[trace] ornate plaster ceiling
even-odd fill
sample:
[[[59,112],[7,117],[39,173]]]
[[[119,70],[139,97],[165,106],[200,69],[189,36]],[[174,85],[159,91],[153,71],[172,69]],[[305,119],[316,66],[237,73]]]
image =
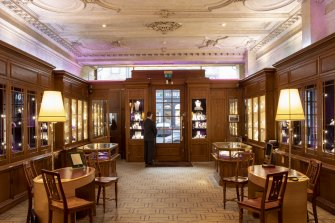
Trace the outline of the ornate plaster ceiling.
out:
[[[75,55],[79,63],[85,65],[118,64],[201,63],[221,63],[242,62],[245,51],[249,49],[256,51],[289,29],[300,19],[300,0],[156,0],[34,0],[0,0],[3,5],[32,28]]]

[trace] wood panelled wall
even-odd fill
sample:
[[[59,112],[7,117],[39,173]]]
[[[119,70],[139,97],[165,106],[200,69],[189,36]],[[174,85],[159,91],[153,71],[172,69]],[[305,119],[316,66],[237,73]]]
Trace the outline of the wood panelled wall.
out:
[[[24,128],[23,132],[24,136],[22,146],[23,152],[12,153],[11,138],[12,97],[11,87],[17,87],[23,90],[24,95],[26,95],[28,90],[36,92],[36,99],[38,108],[42,98],[43,91],[53,87],[52,74],[53,66],[7,44],[0,41],[0,84],[5,85],[5,93],[3,96],[6,100],[6,114],[2,114],[6,117],[4,124],[7,130],[7,134],[5,140],[7,148],[4,153],[4,156],[0,157],[0,213],[15,205],[26,198],[26,192],[25,177],[22,166],[22,161],[33,160],[37,167],[38,171],[42,168],[47,168],[50,164],[50,147],[38,147],[40,144],[34,149],[28,149],[26,125],[27,126],[26,122],[22,123]],[[22,117],[27,121],[26,113],[22,113],[26,116]],[[36,137],[39,141],[39,136]]]
[[[324,81],[335,80],[335,34],[333,34],[317,42],[274,64],[277,70],[277,86],[278,90],[276,96],[278,98],[279,89],[291,87],[299,88],[303,92],[305,86],[312,85],[316,85],[317,98],[316,96],[317,106],[317,147],[315,152],[307,148],[305,141],[306,129],[305,123],[302,123],[302,145],[300,146],[293,147],[292,151],[293,155],[292,160],[292,168],[305,172],[307,168],[309,159],[314,158],[323,161],[323,166],[321,173],[320,195],[318,198],[318,204],[335,214],[335,156],[322,152],[323,146],[323,126],[323,88],[322,86]],[[277,154],[277,162],[280,164],[287,164],[288,160],[288,149],[286,144],[279,144],[282,152]],[[280,138],[279,133],[277,133],[277,137]],[[303,103],[305,98],[301,98]]]

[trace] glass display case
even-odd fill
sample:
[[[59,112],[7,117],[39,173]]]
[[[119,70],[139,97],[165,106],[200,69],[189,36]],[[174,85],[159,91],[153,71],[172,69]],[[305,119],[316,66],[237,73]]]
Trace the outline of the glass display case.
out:
[[[12,141],[11,139],[12,147],[12,152],[15,153],[22,152],[23,150],[22,144],[23,140],[23,120],[24,100],[24,90],[20,88],[12,87],[12,93],[11,91],[12,99],[12,118],[11,122],[12,130]]]
[[[229,129],[230,135],[237,136],[238,134],[238,120],[239,122],[238,115],[238,99],[229,99]]]
[[[107,135],[106,134],[106,114],[107,116],[106,109],[106,105],[107,101],[105,100],[93,100],[92,103],[92,119],[93,133],[93,137],[98,137]]]
[[[216,142],[212,143],[212,150],[211,152],[213,157],[218,160],[225,160],[236,159],[238,153],[241,152],[248,151],[252,151],[252,146],[239,142]]]
[[[207,138],[207,125],[206,106],[206,99],[192,99],[192,139],[203,139]]]
[[[256,141],[264,142],[266,139],[266,99],[265,95],[260,96],[251,98],[245,100],[245,108],[246,116],[245,116],[247,120],[245,120],[246,126],[246,130],[247,130],[246,134],[248,138],[253,140]]]
[[[86,101],[84,101],[83,104],[83,136],[84,140],[88,139],[88,106]]]
[[[6,157],[6,137],[7,133],[6,128],[6,90],[6,86],[2,84],[0,84],[0,111],[1,115],[0,120],[0,160],[5,159]]]
[[[37,147],[37,141],[36,128],[37,124],[36,115],[37,117],[36,110],[36,92],[34,91],[28,91],[27,94],[27,122],[28,142],[28,149],[36,149]]]
[[[327,153],[332,155],[335,154],[334,143],[335,140],[334,135],[334,116],[335,112],[334,107],[335,94],[334,96],[335,89],[334,84],[334,80],[329,80],[331,81],[327,81],[323,82],[323,152]]]
[[[71,102],[71,141],[72,143],[77,142],[77,127],[78,129],[77,120],[77,101],[76,99],[72,99]]]
[[[48,124],[47,122],[43,122],[41,123],[40,124],[40,143],[41,147],[45,147],[49,145],[49,139],[48,141],[49,131]]]
[[[131,99],[129,100],[130,118],[130,139],[143,139],[144,130],[143,129],[144,111],[144,100],[142,99]]]
[[[70,106],[70,102],[69,98],[64,98],[64,108],[66,116],[66,121],[64,123],[64,143],[65,145],[70,143],[70,109],[69,111]]]
[[[83,111],[82,100],[78,100],[78,118],[77,116],[78,120],[77,125],[78,130],[77,134],[78,138],[78,141],[81,141],[83,137]]]

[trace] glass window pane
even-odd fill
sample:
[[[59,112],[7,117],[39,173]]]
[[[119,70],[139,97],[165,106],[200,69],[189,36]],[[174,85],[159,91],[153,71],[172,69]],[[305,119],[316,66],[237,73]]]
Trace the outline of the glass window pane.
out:
[[[6,127],[6,86],[1,84],[0,84],[0,125],[0,159],[5,159],[6,157],[6,132],[7,134]]]
[[[71,113],[72,117],[71,121],[72,129],[71,135],[72,139],[71,142],[76,142],[77,140],[77,101],[76,99],[72,99],[71,102]]]
[[[23,138],[23,120],[24,100],[24,96],[23,89],[12,87],[12,151],[13,153],[22,152],[23,150],[22,144]]]
[[[305,90],[305,107],[306,127],[306,132],[307,130],[306,137],[306,144],[308,149],[316,150],[317,146],[317,102],[316,98],[317,94],[315,85],[310,85],[312,86],[307,86]]]
[[[259,125],[258,118],[258,111],[259,113],[258,108],[259,110],[258,105],[258,97],[254,97],[256,98],[253,98],[253,140],[257,141],[259,140],[258,137],[259,134],[258,129]]]
[[[82,122],[83,118],[82,113],[82,109],[83,109],[82,105],[82,101],[80,100],[78,100],[78,141],[81,141],[82,139],[82,131],[83,133]]]
[[[64,108],[66,116],[66,120],[64,124],[64,142],[65,144],[69,144],[70,142],[70,119],[69,115],[70,113],[69,106],[70,108],[70,103],[69,98],[64,98]]]
[[[36,127],[36,92],[32,91],[28,91],[27,94],[27,119],[28,141],[28,149],[34,149],[37,147],[36,142],[37,144]]]
[[[328,153],[334,154],[335,153],[334,146],[334,113],[335,115],[334,106],[334,102],[335,98],[334,94],[335,90],[334,85],[334,80],[330,80],[332,81],[327,81],[323,83],[323,113],[324,111],[323,118],[323,133],[324,131],[323,138],[323,152]]]
[[[88,106],[86,101],[84,101],[83,116],[84,133],[84,139],[88,139],[88,116],[87,118],[88,110]]]
[[[156,90],[156,122],[157,131],[156,143],[180,143],[180,90],[172,90],[168,89],[166,90]]]

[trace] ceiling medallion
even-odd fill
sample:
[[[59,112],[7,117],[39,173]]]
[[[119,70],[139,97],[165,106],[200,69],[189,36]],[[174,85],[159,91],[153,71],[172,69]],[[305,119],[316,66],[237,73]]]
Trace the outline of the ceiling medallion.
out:
[[[158,22],[149,23],[151,24],[146,24],[146,27],[150,28],[156,31],[162,32],[162,34],[167,34],[165,33],[173,31],[181,27],[182,25],[179,23],[168,21],[156,21]]]
[[[163,9],[156,13],[156,14],[160,15],[161,18],[168,18],[170,16],[175,14],[175,13],[170,11],[166,9]]]

